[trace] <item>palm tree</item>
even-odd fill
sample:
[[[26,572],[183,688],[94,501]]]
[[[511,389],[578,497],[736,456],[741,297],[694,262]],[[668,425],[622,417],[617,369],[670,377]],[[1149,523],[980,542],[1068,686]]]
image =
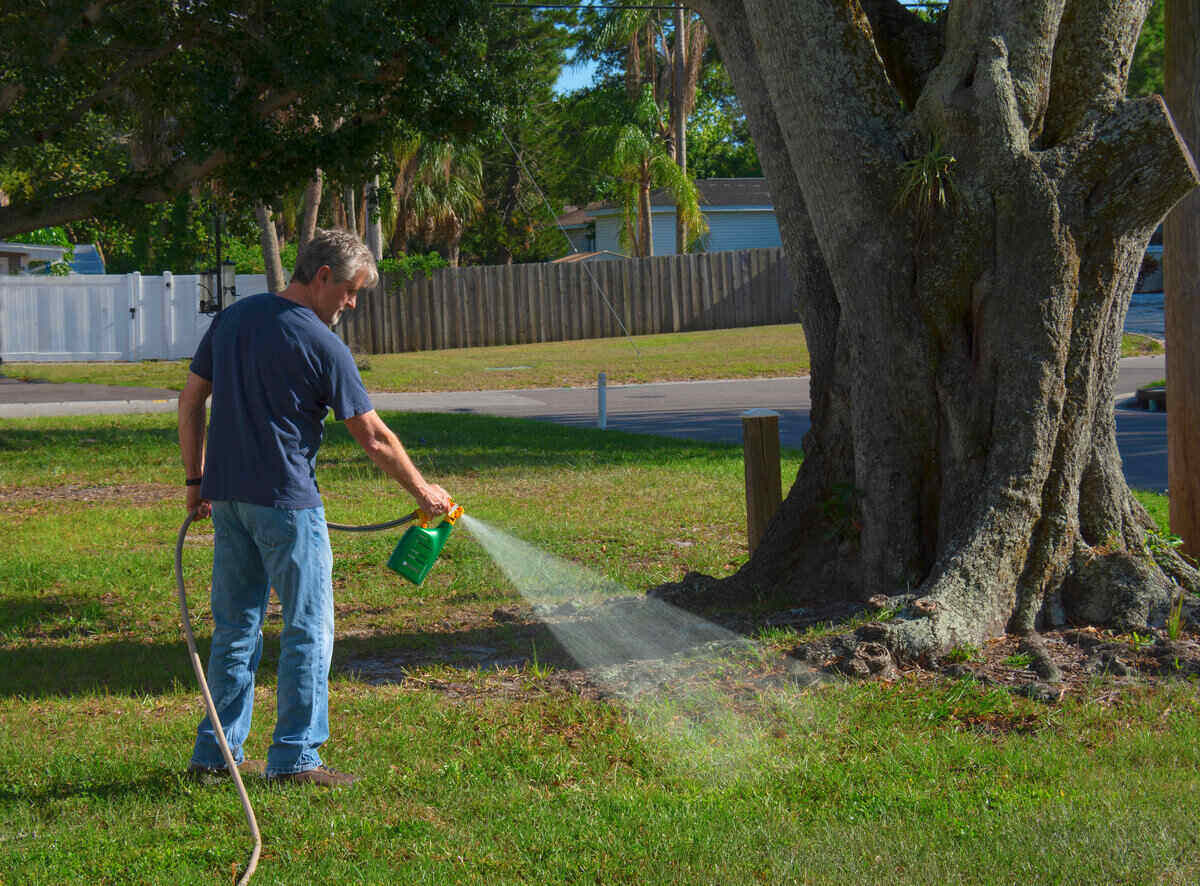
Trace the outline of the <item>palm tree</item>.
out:
[[[471,145],[460,145],[450,141],[426,141],[417,136],[397,146],[392,157],[396,170],[393,185],[393,198],[388,226],[390,230],[389,244],[393,252],[402,252],[414,238],[429,247],[441,247],[451,267],[458,265],[461,239],[467,223],[482,209],[483,179],[482,157],[478,148]]]
[[[653,244],[650,193],[652,188],[665,188],[675,200],[677,217],[692,235],[699,235],[708,229],[699,206],[699,196],[694,182],[670,155],[658,132],[662,117],[661,109],[654,99],[652,87],[647,84],[633,109],[632,120],[627,123],[593,129],[589,136],[594,149],[607,154],[612,172],[617,179],[623,214],[619,237],[622,248],[639,258],[653,255]]]
[[[702,18],[691,12],[676,11],[670,37],[658,10],[625,7],[602,15],[594,28],[585,33],[578,52],[580,60],[598,58],[603,52],[618,49],[624,53],[624,76],[627,99],[638,108],[648,87],[657,106],[669,106],[668,114],[655,113],[656,135],[665,147],[667,155],[686,176],[686,121],[694,109],[704,50],[710,37]],[[681,253],[700,230],[688,229],[688,216],[681,212],[677,216],[677,251]],[[627,212],[633,205],[646,214],[639,222],[639,228],[649,228],[649,186],[645,184],[634,200],[626,204]]]

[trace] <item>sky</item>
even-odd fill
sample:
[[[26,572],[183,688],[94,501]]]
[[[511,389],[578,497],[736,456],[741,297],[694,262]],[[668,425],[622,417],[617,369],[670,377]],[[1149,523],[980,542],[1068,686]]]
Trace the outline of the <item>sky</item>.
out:
[[[590,85],[597,66],[594,61],[581,66],[565,65],[555,85],[554,89],[557,94],[565,94],[586,86]]]

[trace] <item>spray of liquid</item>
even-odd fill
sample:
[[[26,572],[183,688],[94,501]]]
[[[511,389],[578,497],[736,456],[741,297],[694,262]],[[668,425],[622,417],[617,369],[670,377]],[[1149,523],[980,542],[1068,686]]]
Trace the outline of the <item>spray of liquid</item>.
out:
[[[551,555],[476,518],[464,514],[462,521],[523,596],[542,616],[558,642],[602,690],[622,700],[647,740],[662,742],[678,752],[674,757],[711,775],[733,776],[748,766],[759,766],[768,751],[767,734],[774,719],[797,701],[795,692],[769,691],[738,675],[771,671],[770,653],[757,643],[663,601],[630,593],[629,589],[589,569]]]

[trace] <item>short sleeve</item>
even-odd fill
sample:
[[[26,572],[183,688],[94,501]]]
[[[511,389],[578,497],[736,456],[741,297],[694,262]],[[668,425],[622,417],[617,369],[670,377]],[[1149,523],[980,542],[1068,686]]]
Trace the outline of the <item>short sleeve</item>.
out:
[[[203,336],[192,359],[189,368],[191,372],[208,381],[213,381],[213,342],[214,332],[218,324],[219,312],[213,319]]]
[[[373,408],[352,354],[342,341],[336,340],[332,353],[331,369],[328,379],[328,397],[327,404],[332,410],[337,421],[341,421],[370,412]]]

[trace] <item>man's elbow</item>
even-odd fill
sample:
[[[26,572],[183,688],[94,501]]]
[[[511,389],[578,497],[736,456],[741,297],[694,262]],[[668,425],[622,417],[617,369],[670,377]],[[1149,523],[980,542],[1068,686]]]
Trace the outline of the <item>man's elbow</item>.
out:
[[[194,414],[204,409],[206,404],[207,396],[200,392],[186,390],[180,394],[178,405],[178,410],[180,414]]]
[[[386,455],[392,448],[391,435],[386,428],[376,429],[365,435],[358,442],[369,457],[374,458]]]

